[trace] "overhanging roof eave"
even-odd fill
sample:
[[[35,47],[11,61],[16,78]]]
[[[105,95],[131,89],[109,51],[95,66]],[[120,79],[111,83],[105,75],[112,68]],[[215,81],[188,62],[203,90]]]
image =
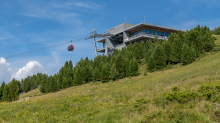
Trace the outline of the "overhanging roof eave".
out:
[[[144,27],[148,27],[160,29],[169,30],[178,32],[180,29],[177,29],[166,27],[155,25],[150,24],[146,23],[142,23],[135,25],[128,28],[123,31],[132,31],[139,28]],[[187,32],[185,30],[181,30],[183,32]]]

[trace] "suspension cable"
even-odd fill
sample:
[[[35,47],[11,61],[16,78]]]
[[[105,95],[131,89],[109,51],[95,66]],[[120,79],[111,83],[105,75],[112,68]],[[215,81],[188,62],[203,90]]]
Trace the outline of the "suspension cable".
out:
[[[37,52],[43,50],[49,49],[55,47],[66,44],[71,42],[72,45],[72,42],[78,41],[86,38],[80,38],[82,39],[78,39],[71,41],[70,41],[63,43],[58,44],[46,47],[38,49],[25,52],[16,54],[14,55],[12,55],[4,57],[2,58],[8,59],[20,56],[28,54],[35,52]]]

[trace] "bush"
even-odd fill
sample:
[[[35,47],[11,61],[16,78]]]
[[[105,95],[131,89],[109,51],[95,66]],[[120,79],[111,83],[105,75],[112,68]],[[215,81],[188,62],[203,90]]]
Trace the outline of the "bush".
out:
[[[173,101],[175,100],[179,102],[180,103],[185,103],[193,99],[195,100],[195,99],[198,95],[198,93],[193,91],[189,91],[187,90],[180,92],[178,87],[173,87],[172,90],[174,91],[165,94],[165,98],[168,100]]]
[[[206,83],[201,85],[198,91],[199,93],[200,91],[200,95],[205,98],[205,99],[210,100],[213,102],[215,102],[219,100],[219,99],[218,95],[220,94],[219,89],[220,91],[220,84],[219,82],[217,83]]]

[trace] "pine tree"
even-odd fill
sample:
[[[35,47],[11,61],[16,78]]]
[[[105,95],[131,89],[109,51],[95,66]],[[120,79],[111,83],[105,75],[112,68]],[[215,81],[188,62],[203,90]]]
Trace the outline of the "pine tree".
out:
[[[10,101],[9,90],[8,84],[6,84],[4,88],[2,99],[2,101]]]
[[[119,73],[119,78],[123,78],[125,75],[125,65],[123,61],[124,61],[124,60],[120,54],[118,55],[117,56],[115,62],[116,67]]]
[[[110,78],[113,78],[111,79],[116,80],[118,76],[119,73],[118,72],[115,64],[114,63],[111,67],[110,72]]]
[[[169,41],[164,41],[162,45],[163,45],[163,48],[166,56],[166,60],[167,64],[169,62],[171,62],[170,57],[171,49],[171,45]]]
[[[46,80],[47,82],[46,78],[46,74],[45,73],[42,77],[40,85],[41,85],[40,90],[41,93],[45,93],[46,91],[45,92]]]
[[[17,81],[14,79],[10,82],[9,87],[9,93],[10,99],[8,100],[13,101],[18,100],[19,96],[19,89]]]
[[[57,83],[55,79],[55,75],[51,77],[50,84],[50,92],[54,92],[57,91]]]
[[[155,67],[154,58],[152,54],[149,59],[147,64],[149,72],[150,70],[151,72],[155,70]]]
[[[174,41],[171,46],[170,58],[171,62],[175,63],[179,63],[180,62],[181,54],[180,50],[178,46],[178,38],[175,38]]]
[[[51,77],[50,75],[46,81],[45,86],[45,93],[51,92],[50,91],[50,83]]]
[[[138,75],[138,64],[137,59],[136,61],[133,57],[132,61],[133,75]]]
[[[130,42],[127,48],[127,49],[129,52],[133,52],[133,47],[131,43],[132,42]]]
[[[96,81],[98,81],[96,80],[100,78],[100,73],[98,69],[96,67],[93,73],[93,80]]]
[[[81,69],[80,65],[77,65],[76,68],[76,70],[74,74],[74,85],[80,85],[81,83],[81,79],[82,81],[81,76]]]
[[[67,82],[67,78],[65,77],[64,76],[62,87],[62,89],[65,89],[66,87]]]
[[[134,69],[132,68],[134,68],[133,64],[134,66],[133,61],[134,60],[130,60],[129,63],[128,74],[129,78],[130,76],[134,76]]]
[[[108,81],[108,70],[106,65],[104,64],[102,67],[101,76],[101,80],[103,83]]]
[[[153,51],[151,50],[153,49],[149,49],[147,53],[145,55],[145,61],[148,62],[151,55]]]
[[[165,67],[166,65],[166,56],[163,49],[161,45],[157,45],[154,50],[153,55],[152,53],[153,57],[156,70],[157,69],[161,69]]]
[[[85,72],[85,77],[84,75],[85,78],[86,83],[87,82],[91,81],[92,77],[92,75],[89,65],[86,65],[84,70]]]
[[[56,81],[57,83],[57,90],[60,90],[61,89],[61,85],[59,77]]]
[[[3,81],[0,88],[0,102],[2,99],[3,93],[5,85],[5,82]]]

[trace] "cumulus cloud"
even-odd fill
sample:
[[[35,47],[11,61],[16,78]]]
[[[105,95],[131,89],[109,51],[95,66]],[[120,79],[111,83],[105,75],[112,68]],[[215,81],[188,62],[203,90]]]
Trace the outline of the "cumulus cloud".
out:
[[[44,66],[39,63],[40,62],[34,61],[28,61],[30,62],[25,65],[27,66],[25,66],[17,71],[17,72],[12,75],[12,78],[15,78],[17,80],[21,80],[22,78],[26,78],[28,75],[31,76],[34,74],[36,75],[38,73],[46,73],[44,70]]]
[[[1,84],[4,80],[7,84],[10,80],[11,76],[13,72],[13,71],[10,67],[10,63],[6,63],[6,62],[5,58],[1,57],[0,60],[0,82]]]

